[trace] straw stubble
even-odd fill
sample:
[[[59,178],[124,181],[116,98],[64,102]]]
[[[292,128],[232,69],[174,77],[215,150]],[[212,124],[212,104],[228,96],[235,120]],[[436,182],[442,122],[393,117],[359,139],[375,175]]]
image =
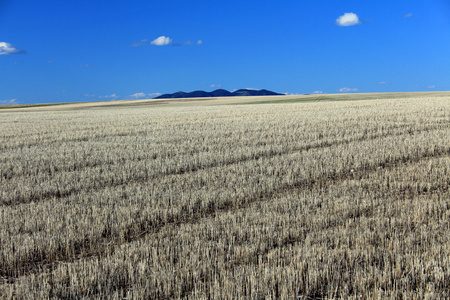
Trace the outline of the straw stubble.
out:
[[[0,297],[5,298],[185,298],[231,299],[242,298],[384,298],[425,299],[449,297],[450,140],[450,105],[447,98],[423,98],[368,101],[201,107],[154,107],[50,112],[2,113],[0,168],[1,197],[0,202]]]

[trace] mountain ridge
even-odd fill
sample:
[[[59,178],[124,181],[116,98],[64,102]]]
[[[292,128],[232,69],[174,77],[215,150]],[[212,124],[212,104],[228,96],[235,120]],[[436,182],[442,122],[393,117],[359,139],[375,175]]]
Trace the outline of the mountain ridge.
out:
[[[279,93],[278,93],[264,89],[259,90],[247,89],[241,89],[231,92],[224,89],[218,89],[211,92],[207,92],[200,90],[195,91],[187,93],[181,91],[170,94],[165,94],[158,96],[152,99],[180,98],[196,98],[217,97],[221,97],[244,96],[255,96],[278,95],[284,95]]]

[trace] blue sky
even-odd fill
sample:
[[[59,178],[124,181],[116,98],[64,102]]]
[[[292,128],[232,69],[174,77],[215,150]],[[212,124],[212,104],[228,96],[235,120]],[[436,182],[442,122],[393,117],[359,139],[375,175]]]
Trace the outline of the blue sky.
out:
[[[0,104],[19,104],[130,99],[154,97],[158,93],[169,93],[178,91],[253,88],[292,94],[315,93],[432,91],[450,90],[450,0],[369,1],[357,0],[352,1],[308,0],[255,1],[213,0],[204,1],[160,0],[149,1],[87,0],[0,0]]]

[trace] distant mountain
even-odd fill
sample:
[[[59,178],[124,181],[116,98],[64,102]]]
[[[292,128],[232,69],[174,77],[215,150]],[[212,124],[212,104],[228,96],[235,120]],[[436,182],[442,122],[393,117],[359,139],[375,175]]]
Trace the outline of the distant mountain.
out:
[[[234,95],[230,92],[224,89],[218,89],[214,91],[209,93],[212,97],[227,97],[232,96]]]
[[[284,95],[267,90],[264,89],[260,90],[244,89],[240,89],[232,93],[234,97],[235,96],[255,96],[274,95]]]
[[[228,91],[223,89],[218,89],[211,92],[199,91],[195,91],[187,93],[182,91],[170,94],[164,94],[156,97],[153,99],[177,98],[192,98],[215,97],[221,97],[242,96],[255,96],[278,95],[284,95],[263,89],[261,90],[245,89],[240,89],[233,92]]]

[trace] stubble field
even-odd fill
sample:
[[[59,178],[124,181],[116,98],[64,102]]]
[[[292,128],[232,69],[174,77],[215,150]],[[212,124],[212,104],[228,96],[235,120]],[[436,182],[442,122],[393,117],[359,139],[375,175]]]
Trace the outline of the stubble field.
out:
[[[0,299],[92,298],[115,299],[382,299],[448,299],[450,295],[450,95],[422,95],[417,97],[329,102],[303,102],[244,105],[159,105],[103,107],[79,110],[37,111],[0,113]]]

